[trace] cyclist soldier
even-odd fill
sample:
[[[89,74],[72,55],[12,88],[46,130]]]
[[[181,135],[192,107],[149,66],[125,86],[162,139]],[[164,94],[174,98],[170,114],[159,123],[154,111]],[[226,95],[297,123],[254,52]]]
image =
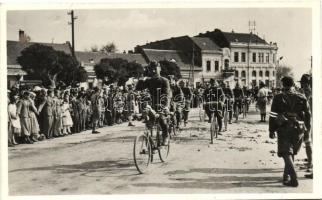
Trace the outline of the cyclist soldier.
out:
[[[240,114],[241,112],[242,105],[244,97],[244,94],[242,88],[240,87],[238,82],[237,82],[234,89],[233,88],[234,102],[234,107],[233,105],[235,115]],[[239,110],[239,112],[237,112],[237,107]],[[237,115],[236,117],[238,117]]]
[[[170,78],[171,97],[170,107],[170,111],[175,113],[176,121],[176,128],[180,128],[181,123],[182,119],[182,112],[181,105],[183,102],[183,93],[181,89],[176,83],[176,81]]]
[[[224,93],[221,87],[219,87],[217,83],[214,79],[210,79],[210,86],[206,89],[205,90],[203,96],[205,103],[205,111],[208,117],[208,123],[211,123],[212,116],[213,112],[215,115],[213,116],[217,117],[217,119],[219,127],[219,132],[220,132],[222,128],[223,108]]]
[[[311,115],[308,102],[305,96],[299,93],[295,92],[294,86],[294,82],[293,78],[289,77],[282,77],[283,92],[280,94],[278,94],[274,97],[271,109],[269,121],[269,136],[271,139],[275,138],[275,133],[277,133],[278,141],[278,156],[283,158],[285,165],[283,177],[283,184],[287,186],[297,187],[298,183],[297,176],[294,165],[294,155],[296,155],[300,149],[303,138],[306,138],[309,132],[311,127],[310,123],[310,119]]]
[[[193,95],[193,93],[190,87],[188,87],[187,83],[183,82],[185,81],[180,81],[179,83],[179,87],[180,87],[183,93],[184,97],[184,104],[183,115],[184,125],[186,126],[188,119],[189,112],[190,110],[191,102]]]
[[[163,145],[168,144],[169,140],[168,131],[168,126],[164,111],[167,112],[169,111],[169,106],[170,90],[171,92],[169,81],[165,78],[160,75],[161,69],[160,64],[156,61],[151,61],[147,69],[148,75],[149,77],[144,79],[140,78],[135,89],[140,90],[148,89],[152,100],[152,104],[151,107],[148,107],[148,115],[151,120],[153,120],[157,117],[156,112],[159,112],[158,118],[158,122],[162,130],[163,142],[162,140]]]
[[[230,87],[229,84],[225,84],[223,81],[222,87],[225,97],[225,99],[224,104],[225,102],[225,108],[227,108],[228,116],[229,114],[229,118],[228,120],[230,125],[232,122],[232,116],[234,100],[234,96],[233,91]]]

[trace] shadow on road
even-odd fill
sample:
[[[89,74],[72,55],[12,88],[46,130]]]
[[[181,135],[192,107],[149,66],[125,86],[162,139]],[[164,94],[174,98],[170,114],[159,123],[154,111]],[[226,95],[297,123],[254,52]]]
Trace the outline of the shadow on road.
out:
[[[119,160],[110,160],[100,161],[84,162],[79,164],[65,165],[57,165],[45,167],[41,167],[27,168],[20,169],[9,171],[9,173],[23,171],[52,171],[57,174],[61,174],[80,173],[80,176],[98,176],[103,177],[114,176],[128,176],[128,172],[127,175],[122,175],[124,171],[127,171],[132,173],[129,175],[134,175],[138,174],[134,166],[133,160],[131,159],[121,159]]]
[[[187,175],[190,173],[204,173],[208,174],[206,178],[186,178],[182,177],[174,178],[170,178],[171,183],[143,183],[133,184],[133,186],[140,187],[154,187],[173,188],[186,189],[193,188],[217,190],[222,189],[227,189],[245,187],[281,187],[281,185],[275,183],[280,183],[281,176],[282,170],[280,169],[236,169],[214,168],[194,168],[196,169],[184,170],[178,170],[167,172],[166,175],[174,175],[172,176],[181,175]],[[251,174],[262,174],[265,173],[277,173],[276,176],[246,176],[244,175]],[[244,176],[237,176],[220,176],[220,174],[239,174]],[[209,174],[217,175],[218,176],[212,176]],[[172,182],[177,181],[179,182]]]

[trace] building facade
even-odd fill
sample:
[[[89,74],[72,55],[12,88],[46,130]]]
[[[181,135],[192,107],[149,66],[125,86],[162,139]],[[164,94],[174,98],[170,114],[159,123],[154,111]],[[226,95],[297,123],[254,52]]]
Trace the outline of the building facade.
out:
[[[236,83],[251,88],[259,85],[260,82],[264,82],[268,87],[275,87],[276,83],[277,43],[268,43],[257,35],[250,33],[223,32],[216,28],[214,31],[208,31],[193,37],[185,36],[167,39],[149,43],[136,47],[135,51],[143,54],[147,61],[155,60],[159,61],[163,59],[170,60],[175,60],[181,70],[183,78],[192,82],[194,86],[208,81],[212,78],[228,84],[233,87]],[[146,51],[150,52],[154,50],[154,56],[150,56]],[[179,55],[169,55],[169,51],[175,52]]]

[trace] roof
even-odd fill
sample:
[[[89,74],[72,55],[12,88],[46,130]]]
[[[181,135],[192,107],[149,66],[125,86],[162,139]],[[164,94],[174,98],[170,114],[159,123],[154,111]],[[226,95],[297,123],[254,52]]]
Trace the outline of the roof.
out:
[[[13,75],[11,76],[22,75],[27,75],[27,72],[23,70],[21,66],[19,65],[9,65],[7,68],[7,75]]]
[[[198,47],[202,50],[212,50],[221,51],[220,47],[212,40],[210,38],[206,37],[191,37],[191,38]]]
[[[191,65],[191,61],[187,55],[181,51],[173,50],[166,50],[148,49],[143,49],[143,53],[145,54],[149,61],[153,60],[160,61],[164,60],[173,61],[179,66],[181,70],[189,70]]]
[[[148,64],[147,63],[143,56],[140,54],[134,54],[116,53],[109,53],[109,54],[98,52],[84,52],[76,51],[75,54],[76,57],[79,62],[95,64],[100,62],[102,58],[103,59],[108,58],[112,59],[115,58],[120,58],[128,61],[129,62],[136,62],[144,66]]]
[[[30,42],[26,42],[12,41],[8,40],[7,43],[7,64],[10,65],[17,65],[17,58],[21,55],[21,51],[27,47],[28,47],[34,44],[39,44],[47,46],[53,47],[54,50],[58,51],[62,51],[66,53],[67,54],[71,54],[71,49],[69,43],[64,43],[60,44],[54,43],[48,43]]]
[[[247,43],[249,42],[254,43],[258,43],[267,44],[267,42],[266,41],[255,34],[249,33],[244,33],[226,32],[222,32],[229,42],[238,42]]]

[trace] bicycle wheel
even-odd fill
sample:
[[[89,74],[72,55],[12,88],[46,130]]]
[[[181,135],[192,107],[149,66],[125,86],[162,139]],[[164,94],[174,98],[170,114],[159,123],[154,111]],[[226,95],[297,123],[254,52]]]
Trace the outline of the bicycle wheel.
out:
[[[247,105],[245,104],[243,108],[243,118],[246,118],[247,114]]]
[[[227,131],[228,122],[228,118],[229,112],[228,114],[228,109],[226,109],[225,112],[224,117],[224,121],[225,131]]]
[[[159,156],[161,161],[164,162],[165,162],[168,157],[170,149],[170,140],[168,140],[168,143],[164,145],[161,145],[163,140],[162,134],[160,128],[157,128],[157,133],[156,140],[157,140],[156,142]]]
[[[204,122],[205,120],[205,113],[202,107],[200,107],[199,112],[199,117],[201,122]]]
[[[144,174],[142,173],[146,172],[147,168],[150,163],[151,157],[152,151],[151,153],[151,148],[150,143],[148,138],[145,134],[141,134],[135,138],[133,152],[134,162],[137,169],[139,173]]]
[[[239,106],[236,107],[235,115],[236,121],[238,121],[239,115]]]
[[[213,113],[212,116],[210,127],[210,139],[211,139],[210,143],[213,144],[213,140],[215,132],[216,126],[215,128],[215,124],[214,120],[215,122],[214,115]]]

